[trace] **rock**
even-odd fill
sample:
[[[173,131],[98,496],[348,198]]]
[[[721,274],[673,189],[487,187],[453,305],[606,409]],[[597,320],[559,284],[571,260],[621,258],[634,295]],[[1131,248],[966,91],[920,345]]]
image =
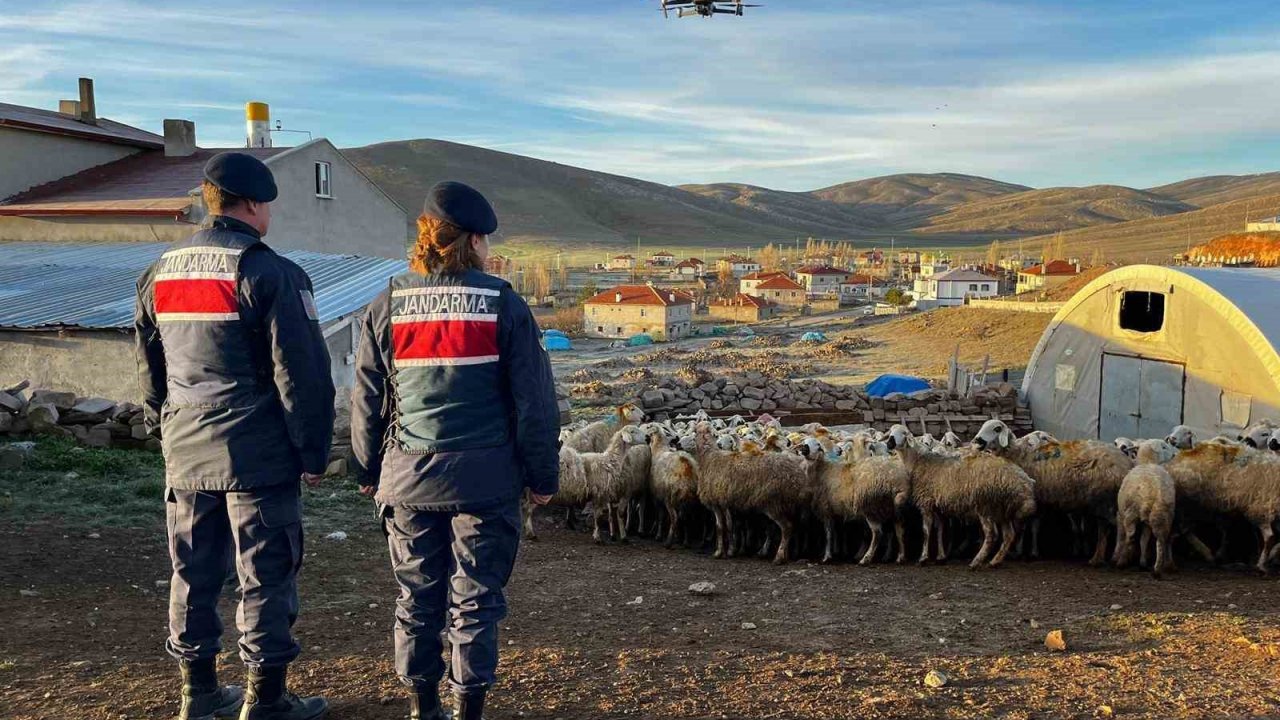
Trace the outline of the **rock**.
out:
[[[625,604],[629,606],[637,606],[643,603],[643,596],[636,596],[633,601],[629,601]]]
[[[757,624],[750,622],[744,622],[740,624],[740,629],[745,630],[753,630],[757,629]]]
[[[702,581],[700,582],[695,582],[689,586],[688,591],[692,594],[703,596],[709,596],[715,593],[716,587],[714,583],[706,581]]]
[[[12,414],[18,414],[26,404],[20,398],[7,392],[0,392],[0,411],[6,412]]]
[[[748,386],[742,389],[742,394],[744,397],[758,400],[763,400],[766,394],[762,389],[755,387]]]
[[[1029,622],[1029,627],[1032,629],[1039,629],[1042,625],[1036,620],[1032,618]]]
[[[1116,603],[1118,604],[1112,604],[1109,609],[1112,611],[1117,611],[1123,609],[1123,605]]]
[[[330,477],[346,477],[348,473],[348,466],[346,458],[338,458],[329,463],[323,475]]]
[[[100,426],[96,426],[88,430],[84,438],[80,440],[85,446],[96,448],[110,448],[112,441],[111,433],[105,428]],[[82,426],[72,426],[76,428]]]
[[[846,411],[851,411],[857,409],[857,402],[852,400],[838,400],[835,405],[837,410]]]
[[[930,670],[924,677],[924,685],[931,688],[938,688],[945,687],[949,682],[949,678],[946,673],[938,670]]]
[[[720,391],[724,396],[731,397],[737,397],[740,393],[739,386],[732,384],[728,384]]]
[[[41,594],[38,591],[26,589],[20,589],[19,592],[20,596],[29,598],[33,597],[37,597]]]
[[[657,408],[663,406],[665,400],[661,391],[657,390],[650,390],[645,392],[641,396],[641,401],[645,409]]]
[[[342,542],[348,540],[348,535],[343,531],[335,531],[325,535],[325,539],[337,542]]]
[[[170,581],[166,579],[167,580],[156,580],[154,584],[156,588],[161,589],[167,589],[170,585]]]
[[[6,413],[0,412],[0,434],[6,434],[12,432],[12,429],[15,423],[15,417]]]
[[[78,402],[71,408],[74,412],[81,413],[87,416],[96,416],[100,415],[108,418],[118,406],[116,402],[102,398],[87,398]]]
[[[59,411],[52,403],[42,402],[32,402],[27,406],[26,417],[33,431],[42,432],[58,425]]]
[[[67,411],[72,409],[76,403],[76,397],[74,393],[66,392],[61,392],[45,389],[36,389],[31,392],[30,400],[30,404],[47,404],[52,405],[60,411]]]
[[[740,406],[745,410],[759,410],[762,406],[762,402],[763,401],[747,397],[749,398],[743,398],[740,402]]]
[[[1052,630],[1046,636],[1044,642],[1045,647],[1051,651],[1060,652],[1066,651],[1068,647],[1062,630]]]
[[[147,440],[150,436],[143,424],[139,423],[130,425],[130,437],[135,440],[143,441]]]

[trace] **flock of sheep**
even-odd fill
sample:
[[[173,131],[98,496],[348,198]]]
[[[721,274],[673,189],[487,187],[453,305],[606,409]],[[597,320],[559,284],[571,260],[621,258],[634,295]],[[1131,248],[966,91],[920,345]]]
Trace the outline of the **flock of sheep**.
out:
[[[776,419],[712,419],[704,415],[647,424],[641,409],[628,403],[606,420],[566,430],[561,438],[561,488],[552,504],[568,508],[568,524],[586,505],[592,508],[594,539],[626,541],[632,530],[664,537],[666,543],[712,541],[717,559],[752,552],[786,563],[793,547],[816,541],[823,562],[847,553],[855,536],[864,544],[856,553],[860,565],[875,562],[883,554],[901,563],[906,559],[909,527],[919,518],[920,564],[978,545],[969,567],[998,566],[1013,552],[1039,557],[1041,520],[1049,514],[1070,519],[1070,537],[1057,538],[1087,550],[1089,529],[1093,532],[1090,565],[1105,563],[1113,527],[1117,532],[1112,560],[1118,567],[1131,563],[1138,543],[1140,564],[1147,568],[1153,538],[1155,576],[1171,568],[1170,540],[1179,536],[1209,562],[1224,558],[1230,521],[1246,519],[1261,538],[1256,567],[1264,573],[1280,552],[1274,537],[1280,517],[1280,428],[1264,420],[1235,438],[1217,437],[1198,442],[1190,428],[1178,425],[1164,440],[1060,441],[1039,430],[1017,439],[1001,420],[988,420],[969,444],[950,433],[938,440],[896,424],[888,432],[832,430],[815,424],[787,433]],[[1215,550],[1195,534],[1208,527],[1219,531]],[[525,505],[525,535],[535,538],[531,505]]]

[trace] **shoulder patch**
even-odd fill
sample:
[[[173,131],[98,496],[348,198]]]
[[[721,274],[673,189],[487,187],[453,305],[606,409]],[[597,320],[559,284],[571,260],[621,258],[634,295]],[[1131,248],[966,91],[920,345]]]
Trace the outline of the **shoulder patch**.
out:
[[[312,292],[304,289],[299,291],[304,308],[308,317],[312,321],[319,321],[318,310],[316,306]]]

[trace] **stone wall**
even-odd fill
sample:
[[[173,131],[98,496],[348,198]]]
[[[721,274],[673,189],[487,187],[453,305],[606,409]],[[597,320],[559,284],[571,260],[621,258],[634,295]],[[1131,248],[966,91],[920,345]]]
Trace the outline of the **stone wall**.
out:
[[[896,393],[880,398],[869,397],[861,390],[813,379],[791,380],[769,380],[759,371],[724,377],[704,377],[696,385],[676,377],[663,378],[633,400],[655,419],[692,414],[700,410],[721,414],[734,413],[749,415],[769,413],[780,417],[786,426],[810,421],[803,417],[822,417],[823,424],[864,424],[884,430],[896,423],[906,424],[915,432],[926,431],[937,436],[950,430],[964,437],[974,434],[986,420],[993,418],[1004,420],[1020,435],[1032,430],[1030,410],[1019,405],[1015,386],[1005,383],[980,388],[967,398],[951,397],[945,389],[928,389],[909,394]],[[796,416],[791,423],[786,416]]]
[[[160,440],[148,434],[144,429],[142,408],[136,404],[91,397],[78,397],[75,393],[41,389],[28,390],[28,383],[24,382],[0,392],[0,435],[38,435],[69,438],[89,447],[119,447],[157,451],[161,449]]]

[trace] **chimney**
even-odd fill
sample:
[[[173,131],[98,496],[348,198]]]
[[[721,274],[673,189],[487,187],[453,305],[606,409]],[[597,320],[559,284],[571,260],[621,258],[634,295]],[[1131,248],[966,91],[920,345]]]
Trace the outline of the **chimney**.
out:
[[[672,293],[669,293],[669,300],[672,304],[676,302],[676,295],[674,292],[670,292]]]
[[[79,79],[79,121],[96,126],[97,122],[96,109],[94,96],[93,79],[83,77]]]
[[[615,302],[620,303],[621,303],[623,299],[623,295],[620,291],[615,293]]]
[[[269,106],[265,103],[253,101],[246,103],[245,107],[246,127],[246,147],[255,148],[272,148],[272,142],[270,130],[270,119]]]
[[[78,118],[79,114],[79,102],[75,100],[60,100],[58,111],[62,114]]]
[[[164,153],[166,157],[186,157],[194,154],[196,147],[194,123],[190,120],[176,119],[165,119],[163,123],[164,135]]]

